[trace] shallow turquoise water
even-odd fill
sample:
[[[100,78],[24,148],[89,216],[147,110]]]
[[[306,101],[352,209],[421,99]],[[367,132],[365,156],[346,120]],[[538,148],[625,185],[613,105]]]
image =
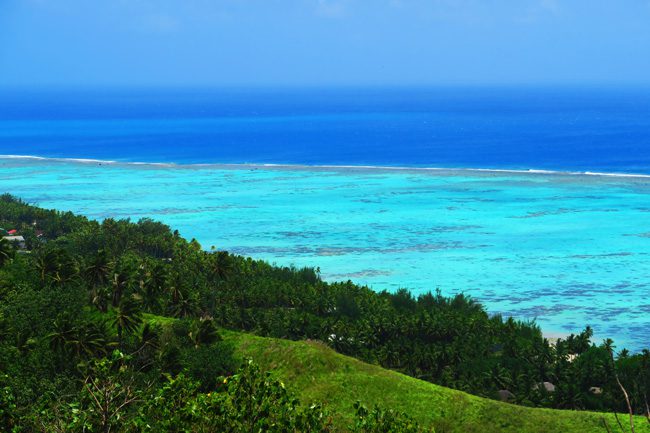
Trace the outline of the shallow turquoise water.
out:
[[[622,346],[637,349],[650,345],[650,179],[644,178],[484,172],[282,167],[266,168],[214,166],[169,166],[65,162],[48,160],[0,159],[0,188],[41,206],[75,211],[94,218],[115,217],[151,217],[167,223],[187,237],[196,237],[205,248],[216,247],[282,264],[319,266],[327,280],[350,279],[378,290],[405,287],[416,293],[440,288],[445,295],[463,291],[481,300],[492,311],[521,318],[536,319],[548,335],[578,332],[588,323],[595,328],[597,338],[612,337]]]

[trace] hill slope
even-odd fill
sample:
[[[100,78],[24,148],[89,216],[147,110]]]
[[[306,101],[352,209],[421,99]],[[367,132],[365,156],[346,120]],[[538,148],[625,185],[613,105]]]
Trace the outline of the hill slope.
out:
[[[265,369],[273,370],[304,403],[319,401],[326,403],[337,427],[348,425],[353,415],[352,404],[358,399],[369,407],[378,403],[386,407],[406,412],[426,425],[434,426],[437,433],[453,432],[572,433],[606,433],[604,419],[613,431],[621,431],[613,415],[587,412],[527,408],[482,398],[439,386],[356,360],[337,353],[320,342],[310,341],[293,341],[260,337],[232,331],[224,331],[224,337],[235,345],[237,355],[251,358]],[[650,432],[650,423],[638,416],[635,421],[637,433]],[[629,432],[629,419],[621,414],[619,418],[625,430]]]

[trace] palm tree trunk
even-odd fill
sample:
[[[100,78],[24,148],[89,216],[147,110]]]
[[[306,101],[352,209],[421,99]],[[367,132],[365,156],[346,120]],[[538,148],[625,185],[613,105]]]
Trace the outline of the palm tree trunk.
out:
[[[621,382],[618,375],[616,370],[616,366],[615,362],[612,348],[608,346],[608,348],[612,362],[613,371],[615,379],[624,396],[628,408],[631,431],[631,433],[635,433],[634,419],[634,415],[632,407],[630,401],[629,396],[625,388]]]

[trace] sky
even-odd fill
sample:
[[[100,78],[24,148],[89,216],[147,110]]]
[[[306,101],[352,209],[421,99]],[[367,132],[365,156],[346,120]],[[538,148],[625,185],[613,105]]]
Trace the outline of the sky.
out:
[[[0,0],[0,86],[21,87],[66,86],[227,86],[428,85],[577,84],[650,85],[650,0],[185,0]]]

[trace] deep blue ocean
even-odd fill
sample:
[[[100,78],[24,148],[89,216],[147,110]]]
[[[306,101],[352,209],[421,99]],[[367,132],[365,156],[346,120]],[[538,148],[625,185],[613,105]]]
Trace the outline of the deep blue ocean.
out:
[[[265,163],[496,168],[650,173],[650,89],[544,88],[304,89],[264,90],[128,90],[0,91],[0,154],[12,154],[133,161],[190,163]]]
[[[611,336],[620,347],[639,350],[650,346],[650,89],[496,89],[456,89],[166,90],[0,92],[0,194],[6,191],[41,206],[76,212],[97,219],[150,217],[163,222],[203,244],[284,265],[319,266],[326,281],[349,279],[377,290],[409,289],[414,295],[438,289],[446,295],[462,292],[479,299],[490,312],[538,322],[548,337],[580,332],[587,324],[595,328],[595,341]],[[6,157],[1,155],[30,155],[42,158]],[[601,175],[597,172],[641,175]],[[497,169],[481,171],[458,168]]]

